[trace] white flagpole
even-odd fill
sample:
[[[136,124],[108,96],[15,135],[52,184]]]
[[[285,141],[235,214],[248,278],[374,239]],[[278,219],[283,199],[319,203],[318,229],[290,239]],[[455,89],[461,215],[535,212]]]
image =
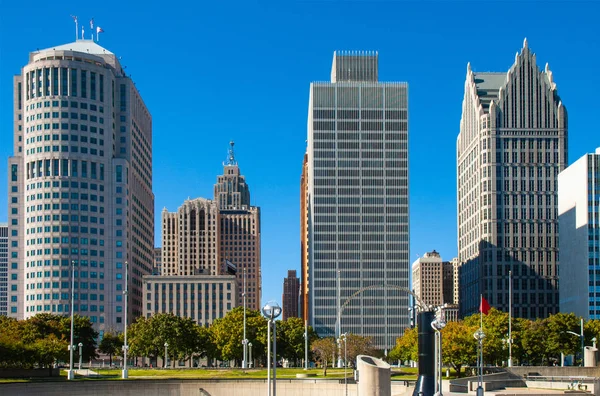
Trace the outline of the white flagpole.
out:
[[[73,18],[73,19],[75,23],[76,29],[75,28],[76,38],[76,42],[78,39],[78,17],[73,15],[70,16]]]

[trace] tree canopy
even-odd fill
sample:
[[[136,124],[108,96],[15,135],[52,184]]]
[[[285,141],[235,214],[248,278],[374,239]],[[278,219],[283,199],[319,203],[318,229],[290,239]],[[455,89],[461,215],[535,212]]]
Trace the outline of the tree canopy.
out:
[[[0,316],[0,367],[19,367],[28,368],[36,366],[41,367],[48,367],[58,360],[67,361],[69,357],[70,329],[71,317],[42,313],[21,321],[10,318]],[[96,341],[98,334],[93,328],[92,324],[88,317],[74,315],[74,345],[83,344],[82,351],[82,356],[85,361],[96,357]],[[74,355],[78,356],[79,348],[75,348]]]

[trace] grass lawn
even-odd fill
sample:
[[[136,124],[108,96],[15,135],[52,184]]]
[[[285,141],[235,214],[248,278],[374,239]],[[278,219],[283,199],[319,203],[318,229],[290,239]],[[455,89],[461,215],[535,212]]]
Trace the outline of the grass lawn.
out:
[[[244,370],[240,368],[220,369],[147,369],[148,368],[140,369],[133,368],[128,370],[129,377],[133,379],[137,377],[150,378],[148,377],[161,378],[178,378],[201,379],[240,379],[244,378],[253,379],[267,379],[267,369],[250,369]],[[344,369],[327,369],[327,377],[322,377],[323,369],[310,369],[306,371],[300,368],[277,368],[277,378],[296,378],[296,374],[309,374],[313,377],[322,378],[343,378],[344,373]],[[99,369],[93,370],[104,377],[121,377],[121,370],[117,369]],[[349,378],[352,374],[352,369],[347,371]]]
[[[154,379],[267,379],[267,370],[263,368],[253,369],[230,368],[222,369],[199,368],[183,369],[174,368],[168,369],[156,368],[152,369],[144,368],[132,368],[128,370],[129,378],[133,380]],[[277,379],[291,379],[296,378],[296,374],[309,374],[311,378],[330,379],[344,379],[344,368],[327,368],[327,377],[323,377],[323,368],[310,369],[305,371],[301,368],[277,368]],[[92,377],[76,376],[76,380],[121,380],[121,369],[115,368],[111,369],[100,368],[91,370],[97,373],[100,377]],[[399,368],[393,367],[392,372],[392,380],[416,380],[418,373],[418,368]],[[51,381],[66,381],[67,370],[61,370],[61,377],[47,378],[15,379],[0,379],[0,383]],[[353,378],[353,371],[350,367],[347,371],[348,378]]]

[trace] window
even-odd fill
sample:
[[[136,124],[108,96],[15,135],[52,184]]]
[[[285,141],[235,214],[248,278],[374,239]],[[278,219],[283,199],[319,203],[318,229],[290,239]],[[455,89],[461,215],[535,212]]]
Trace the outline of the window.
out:
[[[77,70],[75,69],[71,69],[71,96],[76,97],[77,97]]]

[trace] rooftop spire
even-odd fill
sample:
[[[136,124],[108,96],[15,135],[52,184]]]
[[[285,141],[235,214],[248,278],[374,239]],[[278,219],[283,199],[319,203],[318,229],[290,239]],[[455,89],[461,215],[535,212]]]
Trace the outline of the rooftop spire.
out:
[[[225,161],[224,165],[232,166],[237,165],[237,161],[235,160],[234,151],[234,141],[230,141],[230,148],[229,148],[227,160]]]

